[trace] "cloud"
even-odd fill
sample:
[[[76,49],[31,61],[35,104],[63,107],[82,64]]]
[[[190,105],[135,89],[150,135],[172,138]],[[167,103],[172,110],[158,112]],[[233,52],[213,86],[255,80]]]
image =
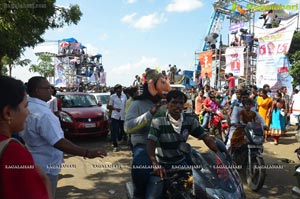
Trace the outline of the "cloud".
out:
[[[58,42],[45,42],[47,43],[42,43],[36,46],[33,51],[35,53],[40,53],[47,52],[55,54],[59,53],[58,52]]]
[[[107,40],[109,38],[108,34],[104,33],[103,32],[100,36],[100,40],[103,41]]]
[[[157,58],[142,56],[141,58],[134,63],[128,63],[115,67],[110,70],[107,70],[107,84],[111,86],[118,83],[123,85],[126,86],[130,86],[134,80],[135,75],[140,75],[144,72],[147,67],[149,67],[153,68],[158,65],[157,60]],[[125,78],[119,78],[121,77],[127,77]]]
[[[289,0],[288,5],[292,5],[299,4],[299,0]]]
[[[157,13],[153,13],[148,15],[142,16],[139,18],[137,18],[137,13],[135,13],[128,15],[124,16],[121,20],[122,22],[128,24],[133,27],[135,28],[143,31],[151,29],[158,25],[167,21],[167,20],[164,14],[162,12],[161,14]]]
[[[134,17],[138,14],[136,13],[132,13],[132,14],[124,16],[121,20],[123,23],[130,24],[134,23]]]
[[[138,1],[136,0],[127,0],[128,5],[129,4],[132,4]]]
[[[99,52],[101,51],[96,47],[89,43],[87,43],[86,45],[85,43],[87,54],[91,55],[95,55],[99,53],[101,54],[103,54]]]
[[[165,10],[168,12],[188,12],[199,8],[203,6],[203,3],[199,0],[171,0],[173,1],[169,4],[167,6]]]

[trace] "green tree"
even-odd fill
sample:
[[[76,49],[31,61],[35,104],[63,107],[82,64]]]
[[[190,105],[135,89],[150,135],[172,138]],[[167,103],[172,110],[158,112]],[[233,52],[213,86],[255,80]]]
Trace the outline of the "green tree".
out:
[[[2,59],[2,62],[4,66],[8,66],[8,70],[10,78],[12,75],[12,68],[18,66],[26,66],[32,61],[28,59],[20,60],[22,59],[18,58],[14,60],[13,60],[6,56],[5,55]]]
[[[82,14],[78,5],[70,5],[69,8],[55,6],[56,0],[46,0],[42,1],[38,0],[12,0],[1,3],[0,10],[0,59],[1,61],[4,56],[6,56],[14,60],[21,56],[26,47],[34,47],[39,43],[45,41],[42,37],[46,30],[50,28],[53,29],[62,27],[66,24],[69,25],[73,23],[76,24],[78,23]],[[0,76],[2,73],[3,63],[0,61]]]
[[[37,65],[33,64],[30,66],[29,71],[32,72],[36,72],[43,76],[47,78],[47,77],[54,76],[54,64],[52,64],[52,57],[48,55],[44,54],[40,54],[38,60],[39,63]]]
[[[287,55],[291,64],[291,68],[289,72],[292,77],[293,77],[293,81],[292,83],[293,87],[300,85],[300,75],[299,77],[300,71],[300,32],[298,31],[296,31],[293,36],[292,42],[288,53]]]

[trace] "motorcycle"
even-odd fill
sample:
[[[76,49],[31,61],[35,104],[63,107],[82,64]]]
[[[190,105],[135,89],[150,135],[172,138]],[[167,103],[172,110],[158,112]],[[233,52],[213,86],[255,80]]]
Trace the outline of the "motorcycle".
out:
[[[262,156],[263,150],[264,134],[264,130],[261,124],[257,122],[250,122],[246,125],[241,125],[237,126],[244,129],[244,134],[247,140],[247,144],[245,144],[240,147],[234,149],[232,148],[230,152],[233,160],[237,165],[241,165],[242,169],[241,170],[241,175],[244,180],[245,178],[247,184],[252,191],[257,191],[261,189],[264,183],[266,174],[265,164],[264,160]]]
[[[209,129],[210,129],[212,134],[223,141],[224,142],[225,142],[228,134],[229,126],[227,121],[224,117],[221,111],[219,110],[218,109],[215,113],[213,112],[208,113],[210,114],[209,118],[210,118],[208,125]],[[217,130],[217,134],[216,132]]]
[[[165,191],[163,198],[170,199],[216,199],[220,198],[225,199],[242,199],[246,198],[242,183],[230,156],[223,142],[219,139],[215,139],[218,147],[221,152],[216,153],[210,152],[201,154],[198,152],[192,149],[190,145],[186,143],[181,143],[178,149],[187,154],[187,155],[191,160],[193,164],[185,166],[178,165],[167,171],[167,177],[163,179]],[[133,189],[128,182],[126,186],[128,194],[128,198],[132,198],[131,194]]]
[[[292,189],[292,193],[296,195],[300,196],[300,164],[299,164],[295,166],[295,172],[294,176],[296,176],[298,186],[294,186]],[[295,136],[297,140],[297,142],[300,142],[300,133],[299,129],[300,123],[299,125],[300,118],[299,120],[300,116],[300,115],[296,116],[298,117],[297,129],[298,131],[295,135]],[[298,148],[293,152],[295,152],[298,159],[300,160],[300,147]]]
[[[292,193],[296,195],[300,196],[300,164],[299,164],[295,166],[295,172],[294,176],[296,176],[298,186],[294,186],[292,189]],[[297,157],[300,161],[300,148],[299,148],[295,150],[295,152],[297,156]]]

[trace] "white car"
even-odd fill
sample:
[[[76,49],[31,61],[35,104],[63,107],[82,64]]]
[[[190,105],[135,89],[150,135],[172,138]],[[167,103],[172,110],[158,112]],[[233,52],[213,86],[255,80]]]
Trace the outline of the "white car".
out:
[[[107,104],[109,101],[110,96],[110,92],[105,92],[107,93],[89,93],[89,94],[94,96],[98,105],[101,106],[102,109],[106,111],[104,112],[108,112],[107,105]]]

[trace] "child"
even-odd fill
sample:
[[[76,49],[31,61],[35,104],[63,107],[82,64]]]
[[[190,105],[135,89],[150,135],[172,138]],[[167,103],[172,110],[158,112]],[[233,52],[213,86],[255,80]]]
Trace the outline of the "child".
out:
[[[252,111],[251,108],[253,106],[253,102],[249,97],[247,100],[243,101],[244,110],[243,108],[240,112],[241,119],[240,123],[242,124],[246,124],[255,120],[256,116],[256,112]],[[234,132],[230,142],[232,147],[240,147],[245,144],[247,143],[247,141],[244,137],[244,129],[240,127],[238,127]]]
[[[273,138],[275,146],[276,145],[278,144],[278,141],[281,135],[284,133],[285,129],[285,119],[284,106],[284,102],[281,98],[277,98],[273,106],[272,115],[272,119],[270,127],[270,134]]]

